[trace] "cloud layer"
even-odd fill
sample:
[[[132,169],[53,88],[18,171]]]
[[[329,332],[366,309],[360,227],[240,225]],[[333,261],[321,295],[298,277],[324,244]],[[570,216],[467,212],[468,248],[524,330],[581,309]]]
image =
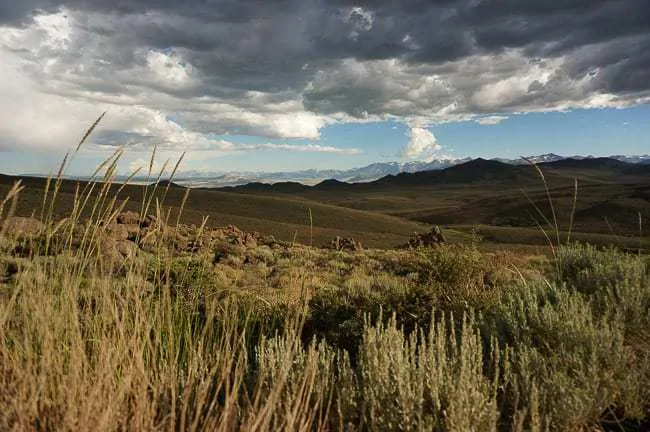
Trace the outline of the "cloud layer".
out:
[[[473,119],[482,124],[496,124],[512,113],[598,107],[621,107],[650,102],[650,2],[637,0],[571,0],[560,2],[544,0],[390,0],[269,0],[23,0],[0,3],[0,143],[0,148],[59,147],[70,144],[103,109],[111,112],[97,142],[104,145],[157,146],[227,152],[271,147],[247,148],[216,137],[231,134],[276,138],[319,140],[322,127],[337,122],[362,122],[391,119],[411,124],[411,141],[405,153],[436,149],[424,127],[437,123]],[[301,151],[356,152],[326,146],[273,144],[278,148]]]

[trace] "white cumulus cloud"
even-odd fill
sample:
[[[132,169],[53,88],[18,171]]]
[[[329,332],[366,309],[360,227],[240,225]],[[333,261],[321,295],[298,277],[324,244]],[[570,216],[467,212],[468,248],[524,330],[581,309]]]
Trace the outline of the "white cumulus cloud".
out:
[[[442,147],[432,132],[422,127],[411,127],[409,134],[409,141],[404,150],[404,155],[410,158],[430,158],[437,152],[442,149]]]

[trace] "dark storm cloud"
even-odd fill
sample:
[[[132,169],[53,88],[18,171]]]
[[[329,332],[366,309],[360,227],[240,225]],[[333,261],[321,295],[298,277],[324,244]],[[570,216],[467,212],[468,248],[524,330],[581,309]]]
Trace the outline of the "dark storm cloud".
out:
[[[4,4],[0,4],[0,21],[7,23],[21,23],[40,13],[53,11],[61,7],[82,12],[89,12],[108,13],[120,15],[138,14],[154,12],[198,18],[211,22],[244,22],[271,14],[286,11],[292,6],[293,0],[219,0],[215,1],[205,0],[60,0],[23,0],[14,2],[3,0]]]
[[[53,10],[56,10],[57,6],[46,1],[36,0],[27,0],[17,1],[3,0],[0,4],[0,25],[6,24],[11,25],[21,25],[32,16],[36,14]]]
[[[650,98],[650,1],[639,0],[263,0],[0,0],[0,25],[23,29],[35,26],[39,17],[60,9],[70,18],[72,28],[63,43],[46,45],[42,29],[25,40],[38,41],[22,56],[28,72],[51,93],[84,100],[153,108],[176,112],[197,133],[223,133],[234,130],[277,136],[297,136],[336,119],[343,120],[394,117],[405,120],[450,119],[482,114],[597,106],[603,103],[621,107]],[[290,129],[285,119],[310,114],[307,129]],[[23,46],[17,42],[4,48],[18,52]]]
[[[545,55],[560,54],[578,47],[638,34],[647,34],[650,27],[650,2],[631,0],[595,0],[593,1],[555,2],[546,2],[547,6],[536,6],[536,2],[520,2],[522,7],[514,7],[490,14],[488,6],[480,6],[469,14],[471,18],[469,22],[474,25],[477,44],[486,49],[505,47],[527,47],[532,55]]]
[[[224,34],[231,34],[234,39],[242,30],[263,36],[274,36],[280,25],[306,26],[304,36],[313,42],[315,54],[337,57],[353,55],[357,58],[377,59],[408,55],[411,50],[401,41],[408,33],[422,45],[416,54],[418,59],[436,61],[454,58],[471,53],[470,41],[477,50],[496,50],[506,47],[537,47],[537,51],[549,44],[562,50],[633,34],[646,33],[650,27],[650,2],[641,0],[568,0],[564,1],[516,0],[449,0],[359,1],[349,2],[337,0],[137,0],[22,0],[18,2],[3,1],[0,10],[0,20],[5,23],[21,23],[41,11],[51,11],[61,6],[73,11],[104,13],[119,17],[127,15],[157,14],[171,17],[165,24],[142,19],[136,35],[152,46],[180,46],[200,50],[209,50],[224,43]],[[353,12],[348,20],[342,20],[346,8],[361,7],[374,15],[374,25],[352,44],[347,35],[360,22]],[[200,25],[186,26],[192,22],[210,25],[205,29]],[[185,25],[180,28],[174,26],[174,22]]]

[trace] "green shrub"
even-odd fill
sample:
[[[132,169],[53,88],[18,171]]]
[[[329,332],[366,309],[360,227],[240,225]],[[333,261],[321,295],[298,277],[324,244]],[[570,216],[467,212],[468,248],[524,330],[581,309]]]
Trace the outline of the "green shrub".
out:
[[[481,338],[475,328],[474,317],[463,318],[459,332],[445,324],[445,319],[433,320],[427,332],[414,332],[408,337],[398,327],[394,315],[385,326],[380,319],[375,326],[366,325],[360,356],[360,393],[363,425],[369,430],[389,430],[412,431],[418,430],[483,431],[496,431],[498,417],[495,383],[488,381],[483,374],[483,360]]]
[[[570,246],[564,246],[557,249],[556,254],[557,280],[564,283],[581,292],[589,295],[601,293],[604,288],[610,288],[618,285],[623,282],[631,282],[635,284],[642,284],[647,282],[648,276],[648,268],[643,258],[623,252],[614,248],[599,250],[594,246],[581,244],[575,244]]]
[[[481,253],[475,247],[459,245],[444,245],[437,247],[422,247],[410,253],[402,254],[387,264],[386,270],[390,271],[399,276],[415,275],[421,284],[439,284],[450,289],[468,284],[479,283],[484,269]]]
[[[499,280],[495,280],[494,268],[486,257],[473,246],[457,245],[445,245],[440,247],[419,249],[412,255],[403,257],[396,265],[393,270],[398,274],[405,275],[412,275],[420,286],[436,293],[437,298],[436,303],[442,308],[460,311],[472,308],[482,309],[491,301],[493,288],[499,288]]]
[[[294,329],[282,336],[278,336],[268,339],[261,337],[256,350],[255,388],[254,393],[256,397],[251,412],[266,413],[262,418],[255,419],[260,430],[322,430],[331,420],[331,402],[334,398],[335,389],[340,388],[336,373],[337,367],[349,370],[349,365],[345,361],[337,363],[337,354],[324,343],[312,343],[304,350]]]
[[[383,310],[383,316],[390,316],[394,313],[399,324],[408,334],[418,327],[427,329],[431,319],[431,312],[437,298],[434,292],[422,286],[414,284],[403,284],[389,278],[378,277],[370,281],[370,286],[361,291],[354,285],[340,288],[323,289],[316,293],[309,302],[308,316],[305,323],[303,339],[309,340],[313,337],[323,338],[336,348],[346,350],[354,361],[363,335],[364,323],[367,316],[372,320],[378,320]]]
[[[650,338],[650,268],[643,257],[622,252],[612,248],[601,251],[592,246],[586,245],[574,245],[572,246],[559,248],[556,257],[557,277],[558,283],[564,283],[571,289],[589,296],[593,303],[595,312],[600,315],[620,314],[624,319],[627,332],[639,334],[644,333],[646,337]]]
[[[489,312],[484,323],[486,333],[495,335],[502,346],[509,346],[503,368],[505,389],[501,396],[501,412],[517,417],[527,413],[530,422],[544,424],[555,430],[570,430],[597,424],[612,406],[629,418],[643,418],[645,405],[649,402],[646,389],[650,386],[647,374],[648,360],[635,354],[634,349],[626,344],[624,323],[617,314],[595,315],[591,302],[583,294],[542,281],[529,283],[504,295],[500,302]],[[532,400],[533,394],[538,401]]]

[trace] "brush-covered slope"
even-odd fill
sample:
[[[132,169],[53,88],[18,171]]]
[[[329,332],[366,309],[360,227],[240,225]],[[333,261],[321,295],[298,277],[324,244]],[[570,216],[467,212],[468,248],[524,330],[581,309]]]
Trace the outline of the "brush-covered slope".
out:
[[[290,196],[268,196],[234,193],[202,189],[191,190],[185,200],[186,188],[170,184],[169,188],[165,186],[156,188],[155,195],[151,200],[152,212],[157,201],[164,202],[163,208],[170,210],[170,219],[175,220],[178,210],[183,207],[182,222],[200,224],[205,216],[209,226],[236,225],[245,230],[277,236],[283,240],[296,240],[302,242],[327,243],[333,236],[351,236],[372,247],[388,247],[403,243],[415,232],[423,231],[426,227],[421,223],[383,214],[346,208]],[[43,191],[45,183],[43,179],[28,178],[26,187],[21,194],[16,211],[22,215],[39,214],[43,207]],[[64,181],[54,207],[55,213],[63,217],[72,207],[78,182]],[[150,196],[154,189],[151,185],[147,190],[144,186],[126,186],[119,194],[120,199],[128,199],[127,209],[140,211],[146,190]],[[0,185],[0,196],[4,196],[16,178],[5,176]],[[117,193],[121,185],[112,185],[110,195]],[[79,186],[82,190],[87,183],[81,182]],[[98,191],[102,184],[98,184],[94,186]]]

